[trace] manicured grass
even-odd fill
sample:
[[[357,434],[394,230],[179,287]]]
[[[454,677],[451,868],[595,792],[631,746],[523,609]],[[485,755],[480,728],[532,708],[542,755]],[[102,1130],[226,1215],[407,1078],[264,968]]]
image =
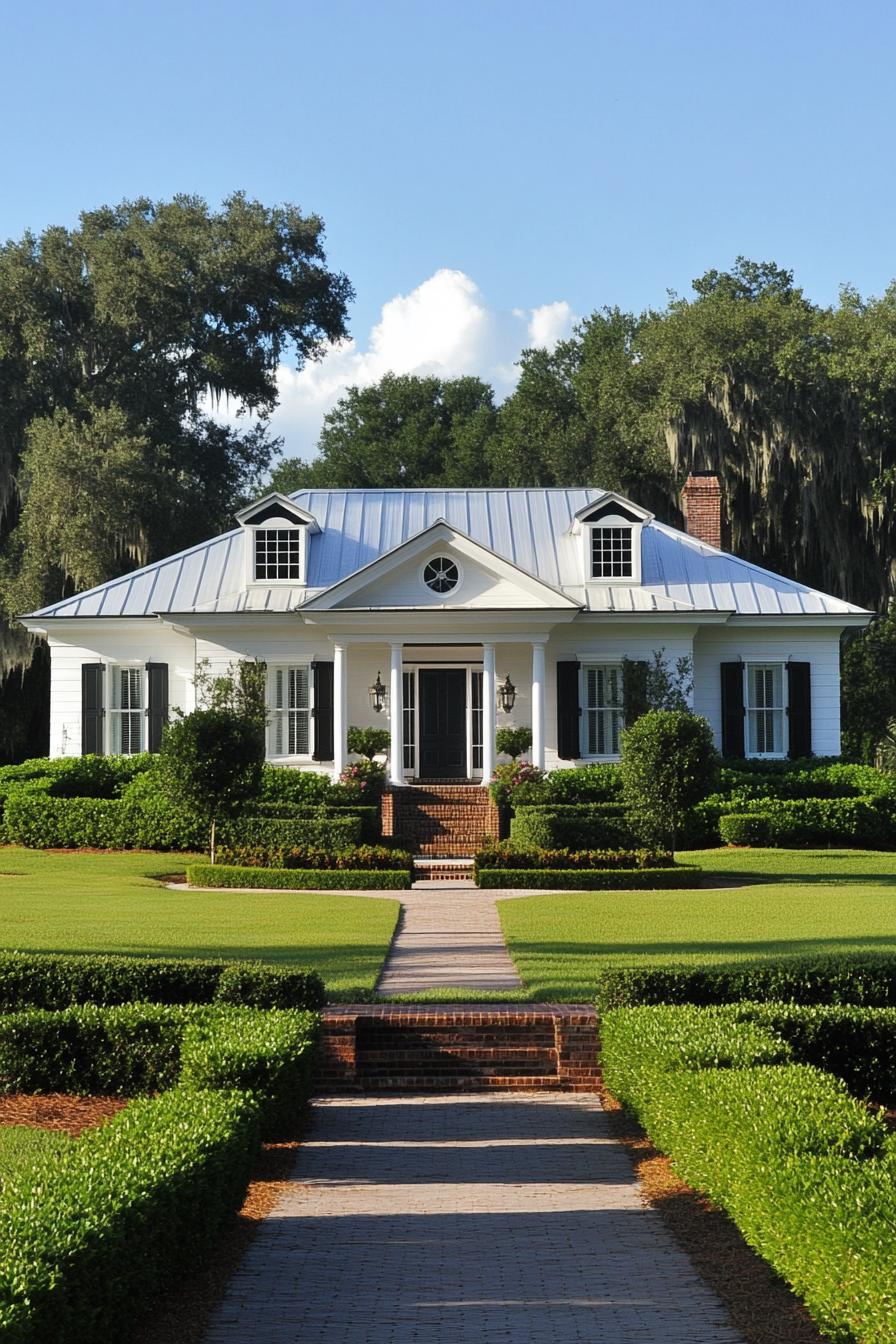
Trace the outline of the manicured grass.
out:
[[[50,1155],[63,1149],[74,1141],[67,1133],[26,1126],[0,1126],[0,1188],[8,1177],[24,1162],[43,1153]]]
[[[699,865],[710,888],[715,874],[720,883],[739,881],[748,885],[681,891],[568,893],[499,900],[498,907],[512,956],[527,987],[525,997],[535,1000],[587,1000],[593,996],[594,975],[600,965],[649,965],[673,962],[702,963],[857,950],[896,952],[896,854],[849,850],[806,851],[723,849],[679,854],[680,860]]]
[[[268,962],[313,967],[321,974],[331,996],[345,999],[370,993],[388,948],[400,908],[394,898],[372,899],[334,893],[248,893],[240,891],[193,892],[169,889],[157,879],[180,873],[196,858],[179,854],[35,851],[17,847],[0,847],[0,947],[29,951],[119,952],[148,955],[253,958]]]

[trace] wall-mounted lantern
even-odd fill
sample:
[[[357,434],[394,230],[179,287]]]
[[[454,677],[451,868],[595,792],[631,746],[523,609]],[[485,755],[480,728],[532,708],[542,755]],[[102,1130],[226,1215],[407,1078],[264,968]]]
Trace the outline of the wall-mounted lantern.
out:
[[[510,713],[514,707],[516,695],[516,689],[508,674],[503,683],[499,684],[497,696],[499,710],[504,713]]]
[[[374,711],[379,713],[385,708],[387,700],[387,693],[385,685],[381,682],[381,674],[378,670],[376,681],[368,689],[371,706]]]

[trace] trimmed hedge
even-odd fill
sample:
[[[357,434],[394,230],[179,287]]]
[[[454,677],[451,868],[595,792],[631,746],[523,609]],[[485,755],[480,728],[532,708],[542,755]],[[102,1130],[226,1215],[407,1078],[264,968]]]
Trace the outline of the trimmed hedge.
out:
[[[78,1080],[72,1090],[88,1090],[97,1079],[139,1087],[162,1084],[180,1064],[180,1084],[154,1100],[134,1101],[108,1124],[87,1132],[60,1152],[36,1156],[5,1179],[0,1201],[0,1334],[14,1344],[93,1344],[98,1337],[121,1338],[131,1327],[135,1305],[149,1300],[213,1247],[223,1225],[241,1201],[261,1131],[275,1138],[308,1094],[317,1020],[312,1014],[233,1008],[174,1008],[134,1005],[105,1009],[87,1005],[56,1014],[37,1011],[0,1019],[0,1062],[7,1088],[47,1081],[54,1090]]]
[[[543,804],[517,807],[510,824],[510,838],[517,843],[545,849],[565,849],[579,850],[630,847],[634,841],[632,828],[625,818],[624,809],[617,803],[549,805]]]
[[[240,845],[220,848],[218,856],[219,863],[234,866],[297,869],[347,869],[364,870],[413,869],[413,858],[409,852],[386,845],[361,845],[334,852],[316,848],[289,849],[273,848],[262,845]]]
[[[225,1222],[240,1205],[258,1140],[259,1106],[248,1093],[175,1089],[154,1100],[134,1101],[110,1122],[87,1133],[47,1161],[36,1158],[5,1180],[0,1206],[0,1334],[11,1344],[93,1344],[100,1338],[122,1338],[131,1325],[135,1305],[147,1302],[212,1249]]]
[[[674,866],[671,856],[667,853],[644,849],[570,851],[565,849],[551,850],[523,848],[508,840],[483,849],[474,856],[474,868],[505,869],[626,870],[668,867]]]
[[[609,966],[596,973],[596,998],[601,1013],[617,1007],[667,1004],[712,1005],[733,1004],[743,1001],[778,1001],[802,1004],[850,1004],[877,1007],[896,1006],[896,954],[854,953],[762,961],[747,961],[712,966],[690,965],[630,968]]]
[[[361,820],[361,842],[376,843],[381,837],[381,819],[379,807],[355,805],[335,806],[331,804],[309,805],[292,805],[287,802],[267,801],[252,801],[251,808],[253,816],[289,820],[318,820],[334,817],[356,817]]]
[[[198,864],[187,867],[187,879],[190,886],[229,889],[332,890],[401,890],[411,888],[411,874],[405,867],[399,870],[298,869],[254,867],[239,867],[221,864]]]
[[[770,818],[759,814],[732,814],[722,816],[719,821],[719,829],[721,840],[726,844],[740,846],[756,846],[760,847],[770,845],[772,841],[772,827]]]
[[[84,797],[60,798],[44,793],[12,793],[7,798],[4,817],[7,836],[11,842],[34,848],[106,848],[115,849],[132,847],[134,843],[133,828],[130,810],[121,800]]]
[[[699,870],[678,865],[674,867],[632,870],[562,869],[501,869],[479,868],[476,875],[477,886],[484,889],[522,888],[570,890],[655,890],[693,887],[700,879]]]
[[[896,842],[896,822],[890,800],[870,797],[781,799],[765,797],[753,799],[745,806],[729,811],[764,818],[767,824],[768,843],[778,846],[855,846],[867,848],[891,848]]]
[[[150,1002],[170,1005],[224,1003],[266,1008],[318,1009],[325,1003],[324,984],[314,970],[282,968],[251,962],[186,959],[154,959],[129,956],[0,952],[0,1011],[7,1012],[29,1008],[58,1009],[85,1003],[116,1005],[135,1002]]]
[[[231,847],[243,845],[265,846],[271,849],[289,850],[315,847],[338,851],[359,845],[361,837],[361,818],[353,815],[331,815],[323,818],[291,819],[243,816],[222,822],[219,827],[221,844]]]
[[[602,1032],[604,1078],[612,1092],[638,1115],[654,1142],[673,1159],[678,1174],[726,1210],[746,1239],[801,1296],[815,1319],[835,1340],[886,1341],[896,1337],[896,1245],[891,1234],[896,1218],[896,1147],[880,1116],[852,1097],[840,1080],[810,1065],[792,1063],[792,1047],[772,1029],[729,1008],[702,1009],[678,1006],[614,1010],[603,1017]]]

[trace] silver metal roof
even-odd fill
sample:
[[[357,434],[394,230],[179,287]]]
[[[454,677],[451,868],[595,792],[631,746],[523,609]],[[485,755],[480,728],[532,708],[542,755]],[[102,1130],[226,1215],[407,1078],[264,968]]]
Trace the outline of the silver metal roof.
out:
[[[642,581],[640,585],[583,584],[582,576],[582,538],[569,530],[577,512],[605,496],[601,490],[532,488],[456,490],[317,490],[295,492],[290,498],[317,521],[320,531],[309,537],[308,588],[246,586],[243,535],[240,528],[129,574],[31,613],[31,617],[131,617],[178,612],[288,611],[443,519],[460,531],[594,611],[645,612],[716,611],[750,615],[863,614],[864,609],[812,589],[713,548],[656,521],[646,523],[642,533]]]

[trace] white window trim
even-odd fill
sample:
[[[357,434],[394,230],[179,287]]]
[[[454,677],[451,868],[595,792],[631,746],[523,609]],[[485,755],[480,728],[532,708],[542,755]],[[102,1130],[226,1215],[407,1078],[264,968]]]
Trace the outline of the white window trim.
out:
[[[608,514],[597,521],[585,524],[582,529],[584,574],[586,584],[605,586],[628,586],[641,584],[642,570],[642,532],[644,524],[639,521],[633,522],[617,514]],[[631,530],[632,552],[632,573],[628,576],[594,576],[592,572],[593,534],[595,530],[605,528],[625,528]]]
[[[754,659],[744,662],[743,671],[743,695],[745,715],[744,730],[744,759],[771,760],[787,759],[789,752],[789,685],[786,668],[786,659]],[[776,712],[780,712],[782,725],[782,750],[778,752],[754,752],[749,750],[750,734],[750,714],[759,708],[750,704],[750,670],[754,667],[771,667],[780,668],[781,676],[781,705],[779,710],[775,707]]]
[[[130,756],[140,754],[147,750],[148,730],[147,726],[148,714],[148,673],[145,660],[135,659],[124,659],[104,661],[104,703],[103,726],[103,749],[105,755],[116,756]],[[114,716],[122,712],[113,708],[114,695],[113,690],[115,672],[124,669],[139,669],[141,673],[141,704],[139,709],[140,723],[140,744],[138,752],[124,753],[113,749],[113,728]]]
[[[427,595],[443,602],[453,600],[463,587],[464,579],[464,569],[456,554],[447,554],[445,549],[435,551],[426,557],[419,567],[419,580]],[[446,558],[456,567],[458,574],[458,579],[454,587],[444,593],[438,593],[427,584],[424,577],[425,571],[429,564],[440,558]]]
[[[267,691],[266,698],[269,716],[269,722],[267,726],[266,759],[271,762],[280,763],[307,763],[313,761],[316,742],[316,725],[315,716],[313,660],[310,658],[306,661],[268,663]],[[301,668],[307,668],[308,673],[309,727],[309,751],[304,754],[276,754],[273,749],[275,740],[275,718],[278,713],[286,715],[287,710],[277,711],[275,704],[276,696],[276,672],[287,673],[291,669]]]
[[[248,587],[274,588],[279,587],[305,587],[307,582],[308,554],[308,526],[283,518],[273,518],[257,526],[250,525],[245,526],[246,572],[246,583]],[[267,531],[286,531],[299,533],[299,565],[300,573],[298,578],[274,579],[256,578],[255,569],[256,534]]]
[[[599,668],[617,668],[622,679],[624,672],[623,661],[619,659],[601,659],[593,657],[580,658],[579,663],[580,747],[579,760],[591,762],[619,762],[622,753],[592,754],[587,751],[589,707],[587,703],[586,688],[586,673],[588,669]],[[623,705],[619,706],[619,714],[623,714]],[[624,719],[620,726],[620,732],[624,724]]]

